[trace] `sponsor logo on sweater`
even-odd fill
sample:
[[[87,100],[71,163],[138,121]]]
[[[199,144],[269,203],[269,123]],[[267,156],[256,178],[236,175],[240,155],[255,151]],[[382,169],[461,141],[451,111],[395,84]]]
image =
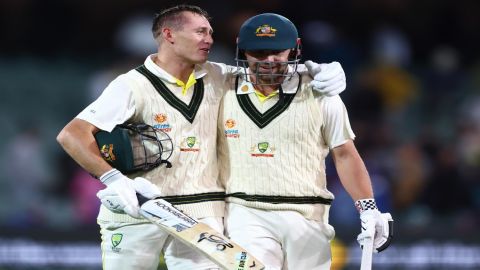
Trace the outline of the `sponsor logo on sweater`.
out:
[[[236,124],[236,121],[233,119],[227,119],[224,125],[226,129],[224,131],[225,137],[232,138],[239,138],[240,136],[238,129],[235,128]]]
[[[158,114],[154,114],[154,121],[157,123],[152,126],[156,129],[165,132],[170,132],[172,128],[171,129],[171,125],[167,122],[168,118],[166,114],[162,113],[156,113]]]

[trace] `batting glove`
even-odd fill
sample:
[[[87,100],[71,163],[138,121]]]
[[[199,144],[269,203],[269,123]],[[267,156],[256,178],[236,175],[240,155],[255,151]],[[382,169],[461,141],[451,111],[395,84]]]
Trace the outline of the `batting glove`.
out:
[[[114,168],[100,177],[100,180],[108,186],[97,193],[97,196],[101,201],[103,205],[113,212],[120,213],[125,213],[135,218],[141,218],[139,211],[139,205],[136,193],[140,193],[141,194],[149,199],[160,196],[160,192],[156,186],[146,179],[138,177],[133,180],[127,177]]]
[[[360,214],[361,226],[361,233],[358,235],[357,240],[362,249],[365,242],[369,239],[374,239],[373,245],[375,253],[381,252],[389,246],[392,240],[393,236],[393,221],[392,217],[390,213],[380,213],[377,207],[374,199],[363,199],[355,202],[355,205]]]
[[[342,67],[339,62],[334,62],[327,64],[318,64],[309,60],[304,63],[313,79],[310,84],[314,90],[322,94],[327,96],[331,96],[338,95],[346,89],[346,79],[344,71]]]

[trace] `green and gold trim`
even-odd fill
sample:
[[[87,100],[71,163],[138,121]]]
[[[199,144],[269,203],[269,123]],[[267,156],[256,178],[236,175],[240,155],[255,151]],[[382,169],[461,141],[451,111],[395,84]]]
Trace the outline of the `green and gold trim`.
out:
[[[203,99],[204,93],[204,86],[202,78],[196,79],[197,81],[194,86],[193,96],[189,104],[186,104],[172,93],[160,79],[146,68],[144,64],[135,69],[147,78],[155,88],[160,95],[164,98],[167,103],[177,110],[191,123],[193,122],[197,112],[200,106]]]
[[[286,110],[287,110],[289,106],[293,100],[301,84],[301,75],[300,77],[298,86],[296,92],[291,94],[283,93],[283,89],[280,89],[281,95],[283,95],[283,102],[278,102],[264,113],[259,112],[258,110],[252,102],[248,94],[236,94],[237,100],[241,108],[250,119],[260,128],[262,128],[266,126],[278,116]],[[235,83],[235,89],[238,89],[238,84],[239,76],[237,76]]]

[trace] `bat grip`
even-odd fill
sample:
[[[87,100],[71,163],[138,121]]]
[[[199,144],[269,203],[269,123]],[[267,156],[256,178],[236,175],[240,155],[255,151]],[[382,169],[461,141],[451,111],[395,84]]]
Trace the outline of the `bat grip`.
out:
[[[149,200],[149,199],[138,193],[136,193],[137,198],[140,206],[141,206],[146,202]]]

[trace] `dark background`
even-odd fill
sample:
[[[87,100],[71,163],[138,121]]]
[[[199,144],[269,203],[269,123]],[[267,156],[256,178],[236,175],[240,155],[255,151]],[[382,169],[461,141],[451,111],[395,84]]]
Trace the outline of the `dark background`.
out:
[[[378,269],[480,269],[480,182],[480,60],[479,55],[480,1],[349,0],[299,1],[184,1],[180,3],[197,4],[212,14],[215,42],[210,60],[234,64],[235,40],[239,27],[246,18],[264,12],[275,12],[290,18],[298,28],[303,44],[303,58],[321,62],[339,61],[347,74],[347,90],[341,95],[348,109],[358,148],[369,170],[380,209],[392,213],[395,220],[395,240],[391,248],[373,258]],[[95,194],[101,186],[73,162],[56,143],[55,138],[63,126],[99,95],[110,80],[143,62],[146,56],[156,50],[150,31],[153,14],[180,1],[51,0],[0,0],[0,269],[100,269],[99,232],[95,220],[99,205]],[[355,240],[359,227],[358,216],[350,199],[341,188],[330,158],[327,171],[330,190],[336,195],[330,218],[337,232],[334,248],[335,269],[358,269],[360,252]]]

